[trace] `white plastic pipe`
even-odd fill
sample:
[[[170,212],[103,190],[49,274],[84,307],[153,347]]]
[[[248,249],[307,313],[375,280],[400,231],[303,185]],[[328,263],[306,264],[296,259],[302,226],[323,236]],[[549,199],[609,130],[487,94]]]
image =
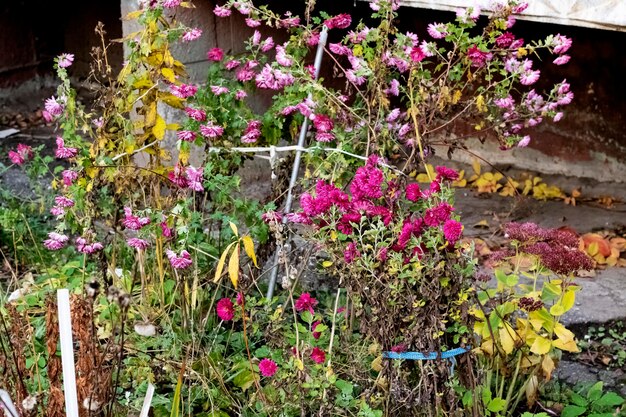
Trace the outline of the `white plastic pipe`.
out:
[[[20,417],[18,412],[7,391],[0,389],[0,410],[4,408],[4,413],[5,417]]]
[[[139,417],[148,417],[148,414],[150,409],[155,387],[150,383],[149,382],[145,398],[144,399],[143,405]]]
[[[73,344],[69,292],[67,289],[58,289],[57,294],[58,315],[62,363],[66,416],[68,417],[79,417],[78,400],[77,395]]]

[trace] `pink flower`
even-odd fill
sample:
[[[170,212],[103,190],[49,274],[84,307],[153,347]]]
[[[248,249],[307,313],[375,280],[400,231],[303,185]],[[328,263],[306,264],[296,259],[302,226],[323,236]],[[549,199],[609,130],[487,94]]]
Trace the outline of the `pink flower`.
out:
[[[418,47],[413,47],[410,53],[410,57],[413,62],[421,62],[426,56],[422,48]]]
[[[554,60],[553,61],[554,64],[559,65],[563,65],[567,63],[568,63],[571,57],[568,55],[562,55],[560,56]]]
[[[236,60],[230,60],[225,64],[225,68],[228,70],[232,70],[236,68],[240,65],[240,62]]]
[[[351,192],[354,200],[373,199],[381,198],[383,194],[381,188],[384,179],[382,171],[377,167],[378,161],[378,156],[372,154],[368,159],[366,165],[363,167],[358,168],[350,187]]]
[[[103,127],[104,125],[104,121],[103,117],[99,117],[99,118],[93,120],[93,122],[92,122],[95,127],[98,128],[98,129]]]
[[[262,23],[258,20],[250,18],[246,18],[245,21],[247,26],[253,28],[259,27],[261,24]]]
[[[58,250],[64,248],[67,243],[69,239],[66,235],[61,234],[54,232],[50,232],[47,239],[43,242],[45,247],[50,250]]]
[[[73,183],[78,177],[78,173],[74,171],[70,170],[64,170],[62,173],[62,178],[63,184],[67,187],[71,186]]]
[[[159,224],[160,225],[163,237],[167,238],[171,238],[173,235],[173,229],[168,226],[167,221],[164,220],[164,221]]]
[[[553,121],[556,122],[560,121],[561,120],[563,116],[563,112],[557,112],[553,118]]]
[[[196,40],[201,36],[202,32],[202,30],[198,28],[194,28],[185,32],[183,35],[182,40],[185,42],[190,42]]]
[[[327,20],[323,23],[330,29],[334,29],[335,28],[340,29],[344,29],[350,26],[351,22],[351,16],[345,13],[333,17]]]
[[[276,373],[278,368],[276,363],[272,360],[267,358],[263,358],[259,363],[259,370],[264,377],[271,377]]]
[[[131,247],[135,248],[139,250],[145,250],[149,245],[149,243],[145,240],[138,238],[131,238],[127,240],[127,244]]]
[[[281,213],[273,210],[269,210],[271,211],[266,212],[261,215],[261,218],[265,224],[277,224],[282,222],[282,217],[283,217]]]
[[[234,315],[234,306],[232,302],[229,298],[223,298],[218,301],[216,308],[216,311],[219,318],[224,321],[229,321],[233,319]]]
[[[74,58],[74,54],[64,53],[58,56],[58,67],[62,68],[66,68],[72,65]]]
[[[247,93],[243,90],[237,90],[235,94],[235,99],[238,100],[242,100],[247,97]]]
[[[563,54],[568,51],[572,44],[572,40],[571,39],[559,34],[558,34],[554,37],[553,42],[554,49],[553,52],[557,54]]]
[[[441,23],[432,23],[427,26],[427,31],[432,38],[437,39],[441,39],[446,37],[447,36],[446,25]]]
[[[179,6],[182,1],[183,0],[166,0],[163,2],[163,6],[166,8],[175,8]]]
[[[185,269],[189,267],[193,262],[190,254],[186,250],[182,250],[179,257],[173,250],[166,250],[166,254],[173,268],[178,269]]]
[[[222,60],[224,56],[224,53],[222,49],[218,47],[210,49],[207,53],[207,58],[211,61],[218,62]],[[229,61],[232,62],[234,61]]]
[[[499,98],[494,100],[494,104],[498,107],[504,109],[513,109],[515,104],[515,102],[511,95],[510,95],[505,98]]]
[[[308,36],[307,41],[307,45],[310,46],[317,46],[319,42],[320,37],[320,33],[318,32],[311,32]]]
[[[216,6],[213,11],[216,16],[221,17],[227,17],[231,15],[231,11],[230,8],[228,8],[220,6]]]
[[[421,198],[422,194],[419,185],[416,183],[411,183],[406,186],[405,195],[406,195],[406,199],[413,202],[416,202]]]
[[[75,157],[79,151],[75,148],[73,148],[65,147],[63,138],[57,135],[56,139],[57,149],[55,153],[56,157],[59,158],[65,159]]]
[[[463,227],[461,223],[453,219],[449,219],[444,223],[443,228],[443,232],[446,239],[450,244],[450,245],[454,246],[461,236],[463,231]]]
[[[50,209],[50,213],[53,215],[58,217],[61,216],[65,215],[65,209],[61,207],[55,206],[54,206]]]
[[[130,207],[124,207],[125,218],[121,221],[124,226],[125,227],[131,230],[139,230],[145,226],[150,223],[150,219],[147,217],[140,217],[132,214],[132,211]]]
[[[517,14],[519,14],[526,10],[526,9],[528,6],[529,5],[528,2],[523,2],[518,5],[513,7],[512,9],[512,13]]]
[[[267,52],[271,50],[274,46],[274,42],[272,37],[268,37],[261,45],[261,51],[263,52]]]
[[[188,116],[197,121],[205,121],[206,119],[206,112],[202,110],[198,109],[194,109],[186,106],[185,111]]]
[[[458,179],[459,175],[458,172],[453,169],[443,166],[437,166],[435,169],[437,173],[437,181],[444,180],[454,181]]]
[[[187,174],[181,164],[177,164],[172,171],[168,173],[168,178],[176,185],[181,188],[187,188],[189,184],[189,179],[188,181]]]
[[[261,122],[257,120],[252,120],[248,122],[248,123],[244,134],[241,139],[242,143],[255,143],[261,135],[260,126],[261,128]]]
[[[315,331],[317,326],[321,324],[321,321],[315,321],[312,325],[311,329],[313,338],[317,340],[318,339],[320,338],[321,334],[321,332],[317,332]]]
[[[321,364],[325,362],[325,352],[318,347],[314,347],[311,354],[311,359],[316,363]]]
[[[64,105],[58,101],[57,100],[54,96],[53,96],[45,100],[45,108],[48,113],[53,117],[59,116],[63,111],[64,109]]]
[[[468,49],[467,55],[470,60],[473,67],[480,67],[484,66],[485,62],[491,58],[491,54],[488,53],[481,50],[475,45]]]
[[[16,151],[9,151],[8,155],[10,160],[13,164],[20,165],[24,164],[28,160],[30,160],[33,156],[33,152],[31,147],[20,143],[17,147]]]
[[[328,116],[320,114],[316,114],[314,117],[313,122],[315,127],[318,131],[325,132],[330,132],[334,128],[334,124],[331,118]]]
[[[180,98],[185,99],[192,96],[196,94],[197,90],[197,87],[193,85],[183,84],[179,86],[173,85],[170,87],[171,93],[175,96]]]
[[[200,126],[200,130],[203,136],[210,138],[214,138],[218,137],[222,135],[224,131],[224,128],[220,126],[216,125],[211,121],[208,121],[206,125],[204,125]]]
[[[314,307],[319,303],[315,298],[311,297],[309,293],[304,293],[295,301],[295,307],[298,312],[301,312],[306,310],[313,314],[314,312]]]
[[[526,85],[531,85],[533,84],[539,79],[540,75],[540,70],[532,70],[524,72],[521,76],[520,79],[521,84]]]
[[[192,131],[185,130],[177,132],[177,136],[180,140],[185,141],[192,142],[194,141],[196,137],[196,133]]]
[[[352,263],[355,259],[361,256],[360,252],[357,250],[355,242],[351,242],[346,248],[344,251],[344,261],[348,264]]]
[[[398,96],[399,94],[399,88],[400,84],[398,80],[394,79],[392,79],[390,83],[390,84],[389,88],[385,90],[386,95],[387,94],[390,94],[394,96]]]
[[[99,242],[88,243],[86,239],[82,237],[76,238],[76,247],[79,252],[86,254],[92,254],[99,251],[103,249],[103,245]]]
[[[228,92],[229,91],[228,88],[221,86],[215,86],[215,85],[210,87],[212,92],[216,95],[222,95]]]
[[[501,35],[495,40],[496,44],[499,48],[509,48],[515,39],[515,36],[511,33],[510,32],[506,32]]]
[[[287,57],[286,52],[284,46],[277,46],[276,49],[276,59],[277,63],[283,66],[288,67],[292,65],[293,61],[289,58]]]
[[[318,142],[330,142],[334,140],[335,138],[334,134],[326,132],[317,132],[315,136],[315,140]]]
[[[55,197],[55,202],[57,206],[66,208],[75,206],[74,205],[74,201],[64,196],[59,196]]]
[[[189,165],[186,169],[186,173],[188,181],[187,187],[197,192],[202,192],[204,189],[202,184],[203,180],[203,167],[195,168]]]
[[[439,225],[449,220],[452,212],[455,209],[446,202],[444,202],[433,208],[427,209],[424,215],[424,223],[429,226],[434,227]]]
[[[517,147],[526,147],[530,143],[531,137],[527,135],[526,135],[518,142]]]

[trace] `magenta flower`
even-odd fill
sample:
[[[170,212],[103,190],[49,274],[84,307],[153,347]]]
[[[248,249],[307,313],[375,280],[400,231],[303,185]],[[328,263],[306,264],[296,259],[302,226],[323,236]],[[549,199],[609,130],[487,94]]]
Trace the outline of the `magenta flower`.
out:
[[[276,47],[276,59],[277,63],[281,65],[286,67],[290,67],[293,63],[293,62],[287,55],[285,49],[285,47],[280,45]]]
[[[517,143],[517,147],[526,147],[530,143],[531,137],[527,135],[526,135]]]
[[[229,298],[223,298],[218,301],[216,308],[216,311],[219,318],[224,321],[229,321],[233,319],[234,315],[234,306],[232,302]]]
[[[473,67],[481,67],[491,58],[491,54],[483,51],[479,49],[475,44],[468,50],[467,55],[470,60]]]
[[[122,220],[122,224],[127,228],[131,230],[139,230],[145,226],[150,223],[150,219],[147,217],[140,217],[132,214],[132,211],[130,207],[124,207],[125,218]]]
[[[224,132],[224,128],[220,126],[216,125],[211,121],[208,121],[206,125],[204,125],[200,126],[200,131],[203,136],[210,138],[215,138],[221,136]]]
[[[267,52],[271,50],[274,46],[275,45],[272,37],[267,37],[266,40],[262,42],[261,47],[261,51],[263,52]]]
[[[135,248],[139,250],[145,250],[148,246],[149,248],[149,243],[145,240],[138,238],[131,238],[127,240],[127,244],[131,247]]]
[[[554,64],[559,65],[563,65],[568,63],[571,57],[568,55],[562,55],[560,56],[554,60],[553,61]]]
[[[324,22],[328,29],[344,29],[350,26],[351,22],[351,16],[345,13],[333,17],[328,19]]]
[[[168,226],[167,221],[163,220],[159,225],[160,225],[163,237],[167,238],[171,238],[173,235],[173,229]]]
[[[187,188],[189,184],[188,178],[186,173],[182,165],[178,164],[174,168],[174,170],[168,173],[168,178],[176,185],[181,188]]]
[[[92,254],[99,251],[103,249],[103,245],[99,242],[88,243],[86,239],[82,237],[76,238],[76,247],[79,252],[86,254]]]
[[[360,252],[358,251],[355,243],[351,242],[346,248],[344,251],[344,261],[348,264],[352,263],[355,259],[361,256]]]
[[[204,189],[202,184],[203,180],[203,167],[197,168],[192,166],[188,166],[185,171],[188,181],[188,187],[194,191],[198,192],[202,192]]]
[[[182,1],[183,0],[166,0],[163,2],[163,6],[166,8],[175,8],[179,6]]]
[[[230,8],[222,7],[224,6],[216,6],[213,11],[216,16],[221,17],[227,17],[231,15],[231,11]]]
[[[265,358],[260,361],[259,366],[259,370],[264,377],[271,377],[276,373],[278,368],[276,363],[272,360],[267,358]]]
[[[400,84],[398,80],[394,79],[392,79],[390,83],[390,84],[389,88],[385,90],[386,95],[387,94],[390,94],[394,96],[398,96],[399,94],[399,88]]]
[[[65,209],[62,207],[54,206],[50,209],[50,213],[53,215],[58,217],[61,216],[65,215]]]
[[[67,243],[69,239],[66,235],[61,234],[54,232],[50,232],[48,235],[48,239],[44,240],[43,244],[47,249],[52,250],[58,250],[64,248]]]
[[[185,107],[185,111],[189,117],[197,121],[201,122],[206,120],[206,112],[202,110],[189,107]]]
[[[33,152],[31,147],[20,143],[17,147],[16,151],[9,151],[8,156],[12,163],[18,165],[22,165],[28,160],[30,160],[33,156]]]
[[[313,314],[314,312],[314,308],[319,302],[308,293],[304,293],[295,301],[295,307],[298,312],[301,312],[306,310]]]
[[[331,132],[334,127],[334,123],[330,117],[325,115],[320,114],[316,114],[314,117],[313,122],[316,129],[321,132]]]
[[[553,118],[553,122],[557,122],[561,120],[564,114],[562,113],[564,112],[557,112]]]
[[[72,64],[74,60],[74,54],[64,53],[60,55],[59,54],[57,63],[59,68],[66,68],[72,65]]]
[[[57,136],[56,139],[57,148],[55,154],[57,158],[65,159],[74,157],[77,155],[78,151],[76,148],[66,147],[65,146],[63,137]]]
[[[241,139],[242,143],[255,143],[261,135],[261,122],[257,120],[252,120],[248,122],[248,123],[244,134]]]
[[[515,37],[512,33],[508,32],[506,32],[501,35],[495,40],[496,44],[499,48],[506,48],[510,47],[513,42],[515,41]]]
[[[553,42],[554,49],[553,52],[557,54],[563,54],[569,50],[572,44],[572,40],[571,39],[559,34],[558,34],[554,37]]]
[[[63,184],[67,187],[71,186],[73,183],[78,177],[78,173],[74,171],[70,170],[64,170],[62,173],[62,178]]]
[[[178,98],[185,99],[192,96],[196,94],[198,88],[194,85],[182,84],[179,86],[171,85],[170,89],[172,94]]]
[[[242,100],[248,96],[246,92],[243,90],[237,90],[235,94],[235,99],[238,100]]]
[[[210,49],[207,53],[207,58],[211,61],[218,62],[222,60],[224,56],[224,53],[222,49],[218,47]],[[232,62],[234,61],[229,61]],[[232,68],[227,68],[230,69]]]
[[[459,177],[459,173],[453,169],[443,166],[437,166],[435,169],[437,173],[437,181],[443,180],[454,181],[458,179]]]
[[[433,208],[427,209],[424,215],[424,223],[429,226],[435,227],[449,220],[452,212],[455,209],[446,202],[444,202]]]
[[[166,254],[173,268],[178,269],[185,269],[189,267],[193,262],[190,255],[187,250],[182,250],[179,257],[173,250],[166,250]]]
[[[192,131],[184,130],[182,131],[177,132],[177,136],[180,140],[189,142],[193,142],[196,138],[196,133]]]
[[[255,28],[260,26],[261,25],[261,21],[254,19],[250,18],[246,18],[245,21],[246,25],[251,28]]]
[[[331,133],[325,132],[316,132],[315,139],[318,142],[330,142],[334,140],[335,139],[335,135]]]
[[[325,352],[321,349],[318,347],[314,347],[311,354],[311,358],[315,363],[320,364],[324,363],[325,361]]]
[[[463,227],[461,223],[453,219],[449,219],[444,223],[443,228],[444,235],[446,239],[450,244],[450,245],[454,246],[461,236],[463,231]]]
[[[198,28],[194,28],[188,31],[186,31],[183,35],[182,40],[185,42],[189,42],[199,39],[202,34],[202,30]]]
[[[66,208],[75,206],[74,205],[74,201],[64,196],[59,196],[55,197],[55,202],[57,206]]]
[[[413,62],[421,62],[426,56],[422,48],[418,47],[413,47],[410,52],[410,57]]]
[[[540,70],[532,70],[524,72],[521,76],[520,79],[521,84],[526,85],[531,85],[533,84],[539,79],[540,75]]]
[[[373,199],[381,198],[383,194],[382,191],[381,186],[384,180],[382,171],[377,167],[378,163],[378,156],[372,154],[368,159],[366,165],[363,167],[358,168],[350,187],[351,192],[354,200]]]
[[[212,92],[216,95],[222,95],[228,92],[229,91],[228,88],[221,86],[211,86],[210,88]]]
[[[225,68],[228,70],[232,70],[236,68],[240,65],[240,62],[236,60],[230,60],[225,64]]]

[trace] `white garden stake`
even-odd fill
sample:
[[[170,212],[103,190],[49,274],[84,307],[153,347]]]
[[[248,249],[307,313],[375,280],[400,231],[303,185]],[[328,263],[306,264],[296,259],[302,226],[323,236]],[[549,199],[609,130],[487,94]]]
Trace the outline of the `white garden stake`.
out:
[[[57,292],[58,316],[62,362],[64,391],[66,414],[67,417],[79,417],[75,372],[74,354],[72,334],[69,292],[67,289],[59,289]]]
[[[7,391],[0,389],[0,410],[4,410],[4,417],[19,417],[19,414]]]
[[[155,387],[150,383],[149,382],[145,398],[144,399],[143,405],[139,417],[148,417],[148,414],[150,409],[153,396]]]

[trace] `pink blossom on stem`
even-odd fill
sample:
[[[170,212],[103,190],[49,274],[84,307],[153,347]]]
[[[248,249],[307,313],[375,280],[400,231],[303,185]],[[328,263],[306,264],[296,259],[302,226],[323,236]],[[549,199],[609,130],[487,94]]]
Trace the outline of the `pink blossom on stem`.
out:
[[[231,15],[231,11],[230,8],[222,7],[224,6],[216,6],[213,11],[216,16],[221,17],[227,17]]]
[[[479,49],[475,44],[468,50],[467,55],[470,60],[473,67],[481,67],[491,58],[491,54],[483,51]]]
[[[235,94],[235,99],[238,100],[242,100],[248,96],[246,92],[243,90],[237,90]]]
[[[224,131],[224,128],[220,126],[216,125],[211,121],[209,121],[204,125],[200,126],[200,131],[202,135],[208,138],[214,138],[218,137],[222,135]]]
[[[328,29],[344,29],[350,26],[351,22],[351,16],[344,13],[333,17],[329,19],[327,19],[324,23]]]
[[[59,116],[63,111],[64,109],[64,105],[60,102],[53,96],[45,100],[44,104],[45,108],[46,111],[53,117]]]
[[[76,239],[76,247],[79,252],[86,254],[92,254],[99,251],[103,249],[102,243],[98,242],[88,243],[87,239],[83,238],[84,237],[80,237]]]
[[[286,54],[285,47],[280,45],[276,46],[276,59],[277,63],[281,65],[286,67],[290,67],[293,63],[293,62]]]
[[[211,61],[218,62],[222,60],[224,56],[224,53],[222,49],[218,47],[210,49],[207,53],[207,58]],[[230,69],[232,68],[227,68]]]
[[[232,70],[236,68],[240,65],[240,62],[236,60],[228,60],[230,61],[226,62],[225,67],[228,70]]]
[[[48,235],[48,239],[44,240],[43,244],[47,249],[52,250],[57,250],[61,249],[66,246],[69,239],[68,236],[54,232],[50,232]]]
[[[349,264],[353,262],[356,258],[360,257],[361,255],[357,248],[355,243],[351,242],[346,248],[344,251],[344,261]]]
[[[175,8],[179,6],[182,1],[183,0],[166,0],[163,2],[163,6],[166,8]]]
[[[33,152],[31,147],[27,145],[19,143],[17,147],[16,151],[9,151],[8,156],[12,163],[18,165],[22,165],[33,157]]]
[[[127,240],[127,244],[131,247],[140,250],[145,250],[148,246],[149,248],[149,244],[146,240],[138,238],[131,238]]]
[[[312,315],[314,312],[314,308],[319,302],[308,293],[302,293],[295,303],[295,307],[298,312],[309,311]]]
[[[176,269],[185,269],[189,267],[193,262],[189,253],[185,250],[181,251],[180,255],[177,255],[173,250],[166,250],[166,255],[172,267]]]
[[[446,37],[447,36],[446,25],[442,23],[432,23],[427,26],[427,31],[432,38],[437,39],[442,39]]]
[[[188,31],[184,32],[182,39],[185,42],[189,42],[199,39],[202,34],[202,30],[198,28],[193,28]]]
[[[436,181],[443,181],[441,180],[453,181],[457,180],[459,176],[459,174],[456,170],[443,166],[437,166],[435,169],[437,173],[437,176]]]
[[[57,217],[64,216],[65,214],[65,209],[62,207],[54,206],[50,209],[50,213],[55,216]]]
[[[211,91],[216,95],[222,95],[228,93],[228,91],[229,91],[227,87],[219,86],[215,86],[215,85],[210,87]]]
[[[244,134],[241,139],[242,143],[255,143],[261,135],[261,122],[257,120],[252,120],[248,122],[248,123]]]
[[[567,64],[570,60],[571,57],[568,55],[562,55],[560,56],[554,60],[553,61],[554,64],[558,65],[562,65]]]
[[[463,231],[463,227],[461,223],[452,219],[450,219],[445,222],[443,226],[443,230],[444,236],[450,245],[454,246],[461,236]]]
[[[189,142],[193,142],[196,138],[196,133],[192,131],[186,130],[181,131],[177,132],[177,136],[180,140]]]
[[[399,94],[399,88],[400,84],[398,80],[394,79],[393,78],[390,82],[389,88],[385,90],[385,94],[390,94],[394,96],[398,96]]]
[[[517,147],[523,147],[521,148],[528,146],[529,142],[530,144],[531,137],[527,135],[526,135],[518,142]]]
[[[276,363],[272,360],[267,358],[263,358],[259,363],[259,370],[263,377],[271,377],[276,373],[278,368]]]
[[[246,18],[245,21],[247,26],[253,28],[259,27],[261,25],[261,21],[254,19],[250,18]]]
[[[320,364],[324,363],[325,361],[325,352],[321,349],[318,347],[314,347],[311,354],[311,358],[315,363]]]
[[[69,207],[73,207],[75,203],[74,202],[73,200],[64,196],[58,196],[56,197],[55,198],[55,204],[60,207],[68,208]]]
[[[57,148],[55,154],[57,158],[65,159],[75,157],[79,151],[75,148],[65,147],[63,138],[57,135],[56,140]]]
[[[170,87],[171,93],[175,96],[180,98],[185,99],[192,96],[196,94],[197,90],[197,87],[193,85],[183,84],[179,86],[173,85]]]
[[[129,207],[124,207],[124,211],[125,217],[121,221],[124,226],[125,227],[131,230],[139,230],[145,226],[150,223],[150,219],[147,217],[140,217],[132,213],[132,209]]]
[[[224,321],[229,321],[233,319],[234,315],[234,305],[229,298],[222,298],[217,302],[216,309],[217,314],[220,319]]]
[[[496,41],[496,45],[500,48],[507,48],[511,46],[515,39],[515,37],[512,33],[508,32],[503,33],[503,34],[496,38],[495,43]]]
[[[74,60],[74,54],[64,53],[60,55],[59,55],[57,59],[57,63],[58,67],[62,68],[66,68],[72,65],[72,64]]]
[[[561,120],[564,114],[562,113],[564,112],[557,112],[553,118],[553,122],[557,122]]]
[[[201,121],[201,122],[206,120],[206,112],[202,110],[198,109],[194,109],[186,106],[185,111],[188,116],[197,121]]]
[[[351,192],[354,200],[373,199],[381,198],[383,194],[381,188],[384,179],[382,171],[377,167],[378,163],[378,156],[372,154],[368,159],[366,165],[363,167],[358,168],[350,187]]]
[[[553,52],[557,54],[563,54],[569,50],[572,44],[572,40],[563,35],[557,34],[558,35],[554,36],[553,42],[553,46],[554,46]]]
[[[274,42],[272,37],[268,37],[261,45],[261,51],[263,52],[267,52],[271,50],[274,46]]]
[[[204,189],[202,184],[203,180],[203,167],[197,168],[189,165],[186,169],[186,174],[188,181],[188,188],[189,188],[197,192],[202,192]]]
[[[524,85],[531,85],[535,83],[538,80],[540,76],[540,70],[531,70],[523,73],[520,78],[520,83]]]
[[[413,202],[417,202],[422,196],[421,190],[420,189],[419,184],[415,183],[411,183],[406,186],[405,193],[406,199]]]
[[[68,187],[72,185],[74,181],[78,178],[78,173],[74,171],[70,170],[64,170],[62,173],[62,181],[65,186]]]

